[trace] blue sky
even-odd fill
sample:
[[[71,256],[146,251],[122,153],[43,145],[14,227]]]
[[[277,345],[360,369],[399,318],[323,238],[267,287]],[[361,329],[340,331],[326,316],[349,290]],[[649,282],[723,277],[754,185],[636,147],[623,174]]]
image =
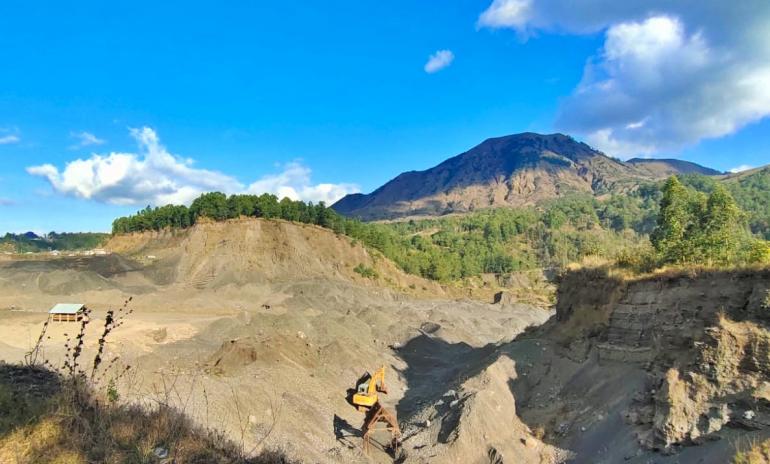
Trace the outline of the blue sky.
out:
[[[108,230],[113,217],[137,210],[149,202],[184,201],[203,189],[285,192],[305,200],[331,199],[353,190],[370,191],[403,171],[427,168],[489,137],[525,131],[566,131],[616,156],[677,156],[724,170],[767,164],[770,135],[764,89],[770,74],[749,75],[744,85],[719,91],[737,103],[722,103],[712,92],[722,82],[736,82],[735,75],[710,72],[712,66],[737,72],[767,57],[754,52],[746,37],[723,32],[751,27],[765,34],[768,14],[757,9],[714,26],[723,12],[706,0],[699,16],[682,7],[630,8],[606,16],[600,0],[588,0],[580,18],[549,13],[561,0],[471,0],[447,2],[329,2],[91,2],[7,1],[0,21],[0,232]],[[740,56],[736,63],[720,56]],[[431,55],[439,59],[426,68]]]

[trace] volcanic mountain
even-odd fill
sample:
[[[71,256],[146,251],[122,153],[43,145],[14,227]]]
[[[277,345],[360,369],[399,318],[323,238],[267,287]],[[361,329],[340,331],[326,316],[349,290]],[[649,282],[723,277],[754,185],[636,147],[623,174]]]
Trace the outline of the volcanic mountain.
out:
[[[643,162],[626,163],[608,156],[566,135],[552,134],[521,133],[487,140],[466,152],[451,158],[428,170],[404,172],[370,194],[354,194],[346,196],[333,205],[334,209],[342,214],[367,220],[378,220],[412,216],[428,216],[466,212],[489,207],[527,205],[573,193],[599,194],[632,190],[641,181],[661,178],[681,170],[689,172],[693,170],[691,163],[660,161],[666,169]]]

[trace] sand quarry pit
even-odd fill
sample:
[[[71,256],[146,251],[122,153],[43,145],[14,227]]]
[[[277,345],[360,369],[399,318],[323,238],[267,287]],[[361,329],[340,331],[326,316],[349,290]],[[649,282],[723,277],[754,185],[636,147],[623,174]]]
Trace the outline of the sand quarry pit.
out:
[[[464,298],[460,292],[402,273],[389,261],[332,232],[312,226],[254,219],[200,224],[186,231],[137,234],[112,239],[108,256],[52,258],[27,256],[0,261],[0,361],[19,362],[34,343],[47,317],[47,309],[57,302],[85,302],[93,311],[86,335],[85,360],[91,358],[107,311],[132,296],[132,313],[108,339],[107,358],[119,358],[102,378],[100,388],[127,365],[132,368],[116,382],[121,400],[152,406],[160,402],[176,406],[202,425],[220,430],[248,452],[274,447],[308,463],[633,463],[729,463],[737,449],[770,436],[770,331],[766,330],[770,270],[688,273],[621,280],[600,270],[571,271],[559,277],[555,307],[535,307],[507,298],[499,304]],[[390,434],[377,431],[369,454],[362,452],[362,415],[347,402],[347,392],[364,372],[385,366],[389,394],[380,396],[384,405],[397,414],[403,433],[403,454],[397,461],[383,447]],[[50,324],[41,353],[54,364],[62,363],[65,340],[78,329],[75,323]],[[362,264],[375,270],[378,278],[363,278],[352,269]]]
[[[507,380],[514,367],[501,361],[490,369],[474,367],[500,343],[510,341],[526,327],[543,323],[551,314],[547,309],[520,304],[494,304],[455,298],[435,284],[400,272],[390,262],[327,230],[277,221],[247,220],[197,225],[192,230],[118,237],[108,245],[113,254],[93,257],[28,257],[0,262],[0,360],[19,362],[35,341],[51,306],[58,302],[83,302],[92,309],[84,359],[92,355],[107,309],[118,307],[130,295],[133,312],[109,338],[108,355],[116,358],[115,371],[131,365],[130,373],[117,381],[122,400],[151,404],[155,401],[171,402],[202,424],[222,430],[247,450],[276,447],[305,462],[394,462],[382,446],[390,435],[377,432],[371,452],[362,453],[360,431],[364,415],[348,405],[346,394],[363,372],[385,366],[389,395],[383,397],[385,405],[397,413],[405,434],[406,462],[480,462],[518,456],[529,462],[548,462],[555,450],[533,438],[525,443],[531,431],[517,419]],[[43,344],[42,354],[54,364],[63,362],[65,340],[77,330],[75,323],[51,323]],[[448,419],[438,428],[426,425],[425,411],[443,398]],[[352,270],[359,264],[375,268],[380,276],[374,280],[361,277]],[[509,425],[501,431],[499,419]]]

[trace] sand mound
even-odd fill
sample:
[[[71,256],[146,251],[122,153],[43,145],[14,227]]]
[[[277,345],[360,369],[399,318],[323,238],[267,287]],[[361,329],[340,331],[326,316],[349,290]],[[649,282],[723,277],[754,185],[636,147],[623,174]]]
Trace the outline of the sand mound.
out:
[[[403,273],[394,264],[344,236],[327,229],[312,225],[252,218],[244,218],[221,222],[200,222],[187,230],[136,233],[113,237],[106,245],[108,249],[131,257],[147,266],[147,273],[153,275],[159,283],[181,283],[198,290],[248,284],[258,284],[305,279],[342,279],[354,281],[362,285],[378,285],[389,286],[413,293],[443,294],[441,287],[433,282]],[[352,270],[359,265],[373,268],[379,276],[373,279],[363,277]]]
[[[517,416],[515,402],[509,383],[517,377],[514,362],[506,357],[500,357],[480,374],[465,381],[458,390],[447,390],[441,398],[412,419],[417,424],[411,426],[405,446],[408,451],[407,462],[463,463],[489,463],[500,464],[510,462],[554,463],[563,461],[566,453],[542,442]]]
[[[276,284],[269,309],[256,305],[235,315],[215,320],[193,338],[163,345],[163,349],[142,357],[137,363],[165,371],[172,368],[198,378],[190,408],[195,417],[205,417],[207,405],[199,403],[202,398],[216,399],[225,416],[223,428],[237,435],[240,430],[230,410],[235,397],[242,417],[252,416],[254,430],[271,430],[269,445],[290,444],[286,452],[311,462],[392,462],[377,444],[369,459],[361,453],[360,428],[364,417],[346,402],[347,391],[363,373],[384,365],[390,393],[381,399],[406,425],[425,402],[440,398],[448,384],[461,384],[464,373],[474,369],[473,363],[487,356],[497,340],[512,338],[528,325],[541,323],[549,313],[537,308],[510,307],[466,301],[412,299],[391,290],[365,287],[341,280],[309,280],[301,282]],[[441,338],[431,338],[422,345],[425,329],[433,331],[429,336],[468,340],[457,344],[457,351],[445,349]],[[374,440],[382,444],[387,438],[378,434]],[[197,353],[200,364],[189,353]]]
[[[267,364],[277,364],[285,360],[303,368],[313,368],[319,364],[319,349],[313,349],[309,343],[305,342],[306,336],[301,330],[294,338],[281,334],[260,339],[253,337],[229,340],[223,343],[220,349],[211,356],[207,364],[209,372],[219,375],[232,376],[238,374],[241,370],[258,361]]]

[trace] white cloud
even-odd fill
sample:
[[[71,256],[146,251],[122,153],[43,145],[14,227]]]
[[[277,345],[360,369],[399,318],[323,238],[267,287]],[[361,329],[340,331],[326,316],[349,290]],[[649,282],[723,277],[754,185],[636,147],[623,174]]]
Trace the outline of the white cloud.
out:
[[[429,58],[424,67],[425,72],[430,74],[436,72],[447,67],[452,63],[454,59],[454,53],[450,50],[439,50],[432,54]]]
[[[93,134],[89,132],[85,131],[79,132],[71,132],[70,136],[78,140],[78,143],[72,146],[71,148],[80,148],[88,146],[97,145],[101,145],[107,142],[106,141],[97,137]]]
[[[512,28],[525,38],[539,31],[573,34],[604,33],[604,44],[600,52],[587,62],[581,82],[562,105],[556,123],[559,129],[583,135],[592,143],[613,155],[630,156],[676,150],[704,139],[728,135],[751,123],[770,115],[770,3],[765,0],[743,0],[739,5],[721,0],[686,1],[652,0],[641,2],[619,2],[615,0],[584,0],[577,9],[571,0],[494,0],[479,18],[479,25],[492,28]]]
[[[0,127],[0,145],[14,144],[20,142],[21,140],[19,133],[21,133],[17,127],[10,126],[12,127]]]
[[[479,27],[503,28],[504,27],[524,30],[530,17],[532,3],[531,0],[494,0],[490,7],[481,14],[478,20]]]
[[[330,205],[349,193],[355,193],[360,190],[357,185],[344,183],[340,184],[333,184],[325,183],[313,185],[311,181],[311,169],[298,162],[294,161],[286,164],[282,172],[277,174],[267,175],[249,185],[248,193],[273,193],[280,197],[287,197],[294,200],[313,201],[317,202],[322,201]]]
[[[131,134],[139,146],[139,153],[124,153],[94,154],[90,158],[71,161],[61,171],[51,163],[27,168],[29,174],[44,177],[56,192],[63,195],[113,204],[143,205],[188,204],[201,193],[212,191],[220,191],[228,194],[246,192],[260,193],[267,192],[307,201],[326,201],[330,203],[349,193],[359,191],[356,186],[349,184],[322,184],[312,185],[310,181],[311,170],[297,162],[289,163],[282,173],[265,177],[246,187],[234,177],[217,171],[195,168],[192,160],[173,155],[161,144],[155,130],[146,127],[139,129],[131,129]]]
[[[740,165],[729,170],[730,173],[739,173],[745,171],[750,170],[754,168],[753,166],[747,165],[743,164],[745,165]]]
[[[0,145],[17,143],[21,140],[20,139],[17,135],[10,134],[12,135],[8,135],[0,136]]]

